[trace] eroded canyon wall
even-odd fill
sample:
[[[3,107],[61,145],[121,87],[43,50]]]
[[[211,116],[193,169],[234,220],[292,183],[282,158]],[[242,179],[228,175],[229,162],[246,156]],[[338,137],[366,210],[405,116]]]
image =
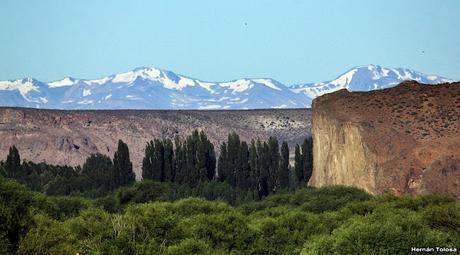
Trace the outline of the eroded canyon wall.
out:
[[[449,193],[460,198],[460,82],[435,86],[422,85],[413,81],[405,82],[394,88],[370,92],[350,92],[343,90],[320,97],[313,101],[312,125],[314,168],[309,185],[317,186],[341,184],[359,187],[373,194],[380,194],[388,192],[396,194],[417,194],[426,192]]]
[[[139,178],[142,160],[146,143],[150,140],[156,138],[173,138],[177,136],[184,137],[191,134],[194,129],[204,130],[216,149],[219,150],[219,144],[226,140],[229,132],[237,132],[243,140],[259,139],[264,140],[271,136],[275,136],[281,141],[287,141],[292,148],[296,143],[300,143],[309,135],[310,123],[310,109],[233,110],[229,111],[169,110],[101,110],[83,111],[45,110],[21,108],[0,108],[0,160],[5,160],[10,146],[14,145],[18,147],[22,159],[37,162],[46,162],[51,164],[68,165],[82,165],[91,153],[101,153],[113,157],[119,138],[128,144],[134,169]]]

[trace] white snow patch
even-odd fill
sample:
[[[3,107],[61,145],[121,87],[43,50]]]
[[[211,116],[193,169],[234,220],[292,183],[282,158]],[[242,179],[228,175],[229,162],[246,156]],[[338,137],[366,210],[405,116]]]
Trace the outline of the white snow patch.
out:
[[[91,90],[89,89],[84,89],[82,93],[83,97],[85,97],[91,95]]]
[[[438,79],[438,77],[436,76],[431,75],[426,77],[428,80],[434,81]]]
[[[252,80],[255,81],[255,82],[263,84],[268,87],[279,91],[282,91],[282,89],[278,87],[269,79],[256,79]]]
[[[161,71],[157,69],[153,68],[148,68],[143,70],[146,77],[144,78],[151,78],[156,79],[154,78],[159,78],[161,74]]]
[[[331,82],[331,84],[340,86],[342,88],[348,88],[348,86],[352,80],[354,75],[357,71],[357,69],[354,69],[344,74],[335,80]]]
[[[285,104],[278,106],[273,106],[270,108],[278,109],[285,108],[289,107]]]
[[[21,81],[22,80],[10,81],[0,81],[0,90],[7,90],[11,91],[14,90],[18,90],[24,99],[25,99],[30,102],[33,101],[27,97],[27,94],[31,91],[39,91],[38,87],[33,84],[31,79],[26,79],[25,82]]]
[[[92,100],[81,100],[83,101],[79,101],[78,104],[88,105],[89,104],[93,104],[94,101]]]
[[[218,109],[222,107],[221,105],[207,105],[203,106],[200,106],[199,109]]]
[[[199,85],[200,86],[204,88],[210,92],[214,94],[216,92],[210,87],[217,85],[214,83],[204,82],[200,81],[196,81]]]
[[[48,84],[49,87],[52,88],[68,86],[74,85],[77,82],[75,81],[74,81],[68,77],[67,77],[62,80],[49,83]]]
[[[127,99],[134,100],[142,100],[142,98],[138,96],[134,95],[127,95],[125,96]]]
[[[252,88],[253,84],[248,80],[242,79],[244,80],[237,80],[232,82],[220,83],[220,86],[223,87],[228,87],[233,90],[232,92],[233,94],[241,92],[243,92],[248,89],[251,88]]]
[[[186,87],[189,86],[194,86],[195,84],[196,83],[192,80],[184,77],[181,77],[180,81],[179,79],[178,87],[177,89],[181,90],[181,89]]]
[[[109,77],[105,77],[105,78],[93,80],[90,80],[84,81],[86,84],[91,85],[95,84],[100,85],[107,83],[110,79]]]
[[[130,83],[135,80],[136,77],[133,71],[131,71],[129,72],[123,73],[115,75],[115,76],[112,81],[112,82],[117,83]]]
[[[112,82],[117,83],[131,83],[139,77],[146,79],[150,79],[150,80],[159,78],[161,75],[161,71],[157,69],[153,68],[144,68],[146,69],[141,69],[127,72],[115,75],[115,76],[112,81]]]

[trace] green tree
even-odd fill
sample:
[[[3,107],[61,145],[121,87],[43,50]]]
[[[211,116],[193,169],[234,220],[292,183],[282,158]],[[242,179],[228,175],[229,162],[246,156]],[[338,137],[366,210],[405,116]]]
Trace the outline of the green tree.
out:
[[[94,189],[100,189],[104,191],[107,191],[115,188],[114,183],[114,173],[112,160],[108,156],[98,153],[97,154],[93,154],[88,157],[83,165],[82,172],[82,175],[87,178],[81,191],[89,190]]]
[[[171,140],[169,139],[165,139],[164,141],[163,139],[164,155],[164,180],[173,182],[175,177],[174,150],[173,144]]]
[[[236,177],[237,184],[236,186],[240,188],[245,190],[249,188],[250,188],[250,183],[249,183],[251,175],[251,171],[249,161],[249,151],[247,143],[243,141],[240,146],[240,150],[238,160],[239,158],[239,165],[236,170],[237,170]]]
[[[116,187],[122,186],[133,183],[135,180],[135,175],[132,168],[132,163],[130,160],[128,145],[121,140],[119,140],[118,144],[118,148],[114,155],[113,163],[114,165],[114,174],[115,178],[114,179]]]
[[[144,157],[142,163],[142,178],[145,180],[150,179],[150,180],[154,178],[153,169],[155,146],[154,142],[151,140],[152,141],[147,142],[144,152]]]
[[[304,141],[302,145],[302,149],[303,167],[304,179],[302,180],[306,183],[308,183],[308,182],[311,177],[313,169],[313,142],[311,137],[307,137]]]
[[[269,146],[268,155],[268,163],[269,161],[268,170],[268,184],[269,190],[270,192],[275,190],[276,184],[276,175],[278,172],[280,155],[279,152],[279,145],[278,140],[274,137],[270,137],[268,141],[268,148]]]
[[[304,169],[303,165],[304,161],[302,157],[301,149],[299,145],[297,144],[296,143],[295,150],[295,163],[294,168],[296,180],[296,185],[297,185],[301,186],[304,180]]]
[[[21,175],[21,162],[19,152],[15,145],[13,145],[13,146],[9,148],[9,153],[6,160],[5,165],[6,176],[10,178],[16,178]]]
[[[220,145],[220,154],[218,160],[218,179],[223,182],[227,180],[229,176],[228,161],[228,157],[227,144],[228,143],[224,142]]]
[[[175,158],[174,166],[175,172],[174,181],[178,183],[185,183],[187,180],[187,172],[186,165],[187,167],[185,151],[186,143],[187,142],[182,142],[179,137],[176,137],[174,142],[175,146]]]
[[[263,145],[260,141],[257,142],[258,164],[258,168],[259,168],[258,172],[259,174],[257,187],[258,193],[260,198],[264,197],[268,195],[270,191],[270,177],[269,173],[270,161],[270,149],[267,143],[263,141]]]
[[[282,188],[281,189],[289,187],[289,150],[287,142],[283,141],[281,148],[281,155],[280,164],[278,169],[277,180],[277,184],[278,188]]]
[[[258,168],[258,160],[257,149],[256,144],[254,140],[251,140],[251,145],[249,151],[249,159],[250,171],[250,175],[249,184],[252,190],[257,190],[257,182],[259,177]]]

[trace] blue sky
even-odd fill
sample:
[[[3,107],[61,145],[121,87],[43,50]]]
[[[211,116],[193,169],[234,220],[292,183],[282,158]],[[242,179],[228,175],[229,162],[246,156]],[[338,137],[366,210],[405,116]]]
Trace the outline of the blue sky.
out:
[[[224,81],[238,78],[271,77],[288,84],[329,80],[352,67],[371,63],[391,67],[405,67],[431,74],[436,74],[460,80],[460,19],[458,15],[460,1],[456,0],[327,0],[308,1],[296,0],[236,0],[228,1],[202,0],[127,1],[61,0],[48,1],[2,0],[0,4],[0,80],[32,77],[45,81],[57,80],[67,76],[79,78],[96,78],[133,69],[142,66],[158,67],[196,78],[212,81]]]

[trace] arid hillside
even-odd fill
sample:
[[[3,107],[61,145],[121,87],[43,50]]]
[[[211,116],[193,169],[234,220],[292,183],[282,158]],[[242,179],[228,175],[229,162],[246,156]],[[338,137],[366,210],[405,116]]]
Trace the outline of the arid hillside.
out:
[[[234,131],[238,133],[242,139],[247,140],[254,138],[266,139],[270,136],[275,136],[281,141],[288,141],[291,146],[296,143],[300,143],[309,134],[310,126],[310,109],[289,109],[226,111],[199,111],[195,110],[187,111],[122,110],[78,111],[44,110],[21,108],[0,108],[0,158],[4,160],[11,145],[15,144],[18,148],[23,159],[39,162],[44,161],[48,163],[74,165],[82,164],[88,155],[99,152],[112,157],[116,148],[118,139],[122,139],[128,144],[136,173],[140,173],[140,168],[146,142],[154,138],[182,136],[188,135],[195,129],[204,130],[218,151],[219,144],[227,138],[228,133]]]
[[[375,194],[390,192],[397,194],[409,193],[411,194],[427,192],[451,193],[460,198],[460,83],[453,83],[434,86],[422,85],[409,80],[393,88],[370,92],[350,92],[343,90],[322,96],[314,100],[312,118],[312,133],[314,145],[314,169],[310,185],[317,186],[336,184],[355,185]]]

